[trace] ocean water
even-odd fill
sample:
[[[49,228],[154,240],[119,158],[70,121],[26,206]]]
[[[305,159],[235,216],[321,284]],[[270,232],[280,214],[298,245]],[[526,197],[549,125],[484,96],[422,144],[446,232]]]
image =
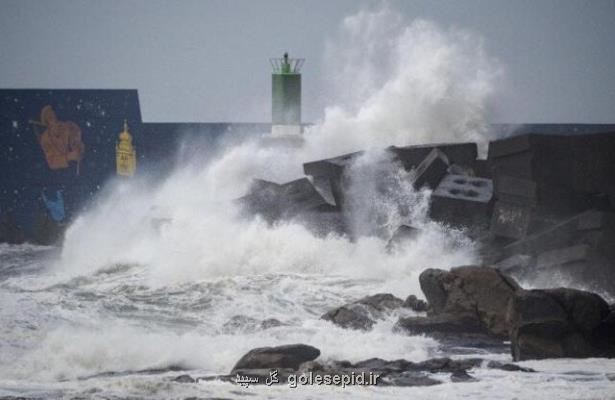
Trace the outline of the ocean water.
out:
[[[152,285],[147,265],[121,264],[67,279],[58,279],[53,263],[62,257],[57,248],[1,245],[0,253],[0,396],[19,396],[35,398],[346,398],[428,398],[509,399],[536,396],[547,399],[615,399],[614,360],[600,359],[531,361],[520,364],[536,369],[537,373],[508,372],[482,368],[470,372],[479,382],[452,383],[446,374],[433,376],[446,382],[437,386],[408,388],[377,387],[273,386],[251,386],[247,388],[224,382],[175,383],[171,379],[186,372],[194,377],[229,373],[235,362],[250,348],[295,343],[308,343],[321,349],[321,359],[357,361],[373,357],[418,361],[441,356],[466,357],[476,356],[503,361],[511,361],[509,353],[490,353],[477,349],[451,352],[431,338],[391,333],[396,314],[380,322],[369,333],[342,329],[319,319],[320,315],[335,306],[367,294],[388,291],[407,294],[416,293],[416,274],[421,268],[408,272],[407,279],[371,277],[325,271],[261,273],[251,271],[164,285]],[[274,317],[286,325],[262,330],[257,322]],[[228,322],[238,315],[249,317],[234,324]]]

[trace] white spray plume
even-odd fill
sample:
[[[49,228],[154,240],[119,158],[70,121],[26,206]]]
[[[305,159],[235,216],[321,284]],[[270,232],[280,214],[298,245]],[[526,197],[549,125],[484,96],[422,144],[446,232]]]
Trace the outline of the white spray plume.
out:
[[[258,137],[224,148],[205,165],[185,162],[162,184],[154,187],[142,187],[136,182],[120,184],[100,199],[99,206],[80,216],[68,230],[58,271],[71,275],[88,273],[115,263],[136,263],[149,265],[152,278],[159,283],[204,279],[224,275],[284,272],[349,274],[372,277],[407,276],[428,267],[449,267],[474,261],[474,253],[467,238],[426,221],[428,193],[414,193],[410,188],[399,186],[401,172],[385,161],[376,162],[400,188],[399,196],[391,201],[367,192],[362,197],[367,205],[377,200],[376,211],[365,208],[355,228],[364,229],[367,221],[389,219],[388,229],[410,216],[424,224],[423,234],[398,254],[387,254],[385,241],[375,238],[365,238],[354,241],[339,236],[315,237],[301,225],[286,222],[272,227],[259,220],[239,221],[230,200],[244,194],[253,177],[282,182],[301,177],[303,162],[361,149],[383,148],[387,146],[450,141],[485,141],[485,112],[499,68],[484,52],[482,41],[475,35],[457,29],[443,30],[433,23],[421,20],[406,24],[401,16],[387,9],[374,12],[363,11],[344,19],[338,40],[328,45],[332,78],[348,91],[339,104],[326,108],[324,120],[306,130],[303,147],[283,149],[262,145]],[[366,174],[371,168],[363,162],[354,167],[355,173]],[[400,213],[400,201],[410,208]],[[158,217],[168,221],[153,222]]]

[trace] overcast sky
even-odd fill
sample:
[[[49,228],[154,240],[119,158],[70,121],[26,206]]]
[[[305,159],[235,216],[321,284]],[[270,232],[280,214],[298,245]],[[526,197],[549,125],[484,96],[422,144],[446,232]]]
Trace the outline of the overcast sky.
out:
[[[268,1],[67,1],[0,0],[0,88],[137,88],[139,92],[144,121],[270,121],[270,67],[267,58],[281,55],[287,49],[294,56],[305,57],[303,102],[304,120],[313,121],[321,117],[328,100],[322,76],[335,65],[324,65],[325,42],[334,38],[343,18],[365,7],[378,6],[377,2],[344,0]],[[409,1],[390,0],[390,7],[409,18],[427,18],[446,28],[452,26],[471,30],[484,37],[488,53],[499,60],[505,69],[505,79],[494,100],[493,122],[615,122],[615,0],[569,1],[564,0],[498,1],[491,0]]]

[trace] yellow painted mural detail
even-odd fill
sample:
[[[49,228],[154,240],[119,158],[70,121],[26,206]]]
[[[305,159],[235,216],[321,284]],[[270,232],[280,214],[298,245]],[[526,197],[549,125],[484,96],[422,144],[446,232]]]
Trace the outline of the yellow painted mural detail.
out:
[[[46,105],[41,109],[41,121],[29,121],[33,125],[44,128],[44,132],[39,134],[40,130],[35,130],[38,141],[44,153],[49,168],[53,170],[68,168],[70,160],[77,162],[77,175],[79,172],[79,165],[84,155],[85,150],[85,146],[82,140],[81,130],[78,125],[71,121],[59,121],[51,105]]]
[[[125,121],[123,130],[119,135],[119,141],[116,145],[116,165],[117,175],[124,176],[133,176],[136,169],[136,151],[133,146],[132,141],[132,137],[129,132],[127,122]]]

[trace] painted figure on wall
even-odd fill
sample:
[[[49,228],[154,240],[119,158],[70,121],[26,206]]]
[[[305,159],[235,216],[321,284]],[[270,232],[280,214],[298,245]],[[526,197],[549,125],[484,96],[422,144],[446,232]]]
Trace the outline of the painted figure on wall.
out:
[[[78,125],[71,121],[59,121],[53,109],[49,104],[42,108],[40,121],[30,121],[35,127],[35,131],[39,143],[44,153],[49,168],[53,170],[68,168],[71,161],[76,163],[76,173],[79,174],[80,162],[84,156],[85,146],[82,140],[81,130]],[[41,128],[45,130],[40,134]]]
[[[65,212],[63,195],[61,190],[57,190],[55,194],[55,198],[48,198],[44,190],[41,195],[49,216],[56,222],[59,223],[63,222],[66,216]]]

